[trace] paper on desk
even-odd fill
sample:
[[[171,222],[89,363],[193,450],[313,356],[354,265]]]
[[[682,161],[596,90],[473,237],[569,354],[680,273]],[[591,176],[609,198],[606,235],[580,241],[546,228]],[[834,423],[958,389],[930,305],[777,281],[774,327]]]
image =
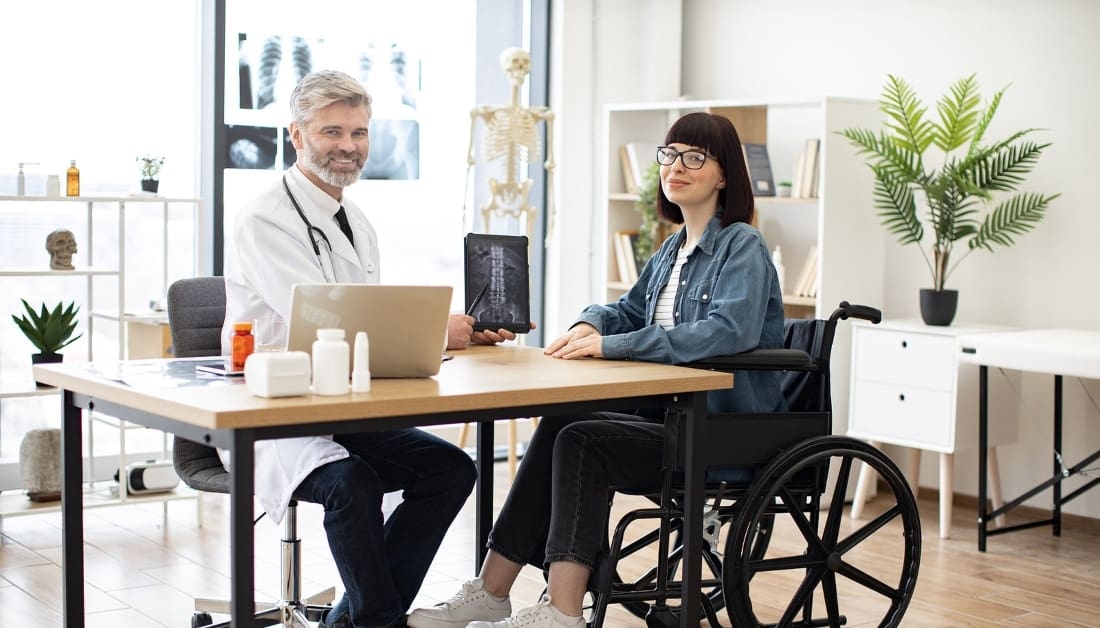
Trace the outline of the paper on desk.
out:
[[[240,385],[242,381],[196,372],[195,367],[199,362],[192,360],[137,360],[111,363],[90,363],[83,366],[86,371],[97,377],[127,385],[134,388],[147,389],[170,389],[186,387],[210,387]]]

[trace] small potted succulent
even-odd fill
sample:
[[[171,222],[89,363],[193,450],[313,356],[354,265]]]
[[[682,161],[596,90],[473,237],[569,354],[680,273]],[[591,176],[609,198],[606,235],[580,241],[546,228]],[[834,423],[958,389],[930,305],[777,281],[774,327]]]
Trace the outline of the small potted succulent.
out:
[[[28,304],[25,299],[21,299],[26,313],[19,317],[12,315],[13,320],[40,353],[32,354],[32,363],[37,364],[63,361],[59,351],[81,337],[82,334],[73,335],[77,324],[76,318],[79,310],[72,301],[66,308],[59,302],[51,311],[44,303],[38,312]]]
[[[164,157],[149,155],[136,157],[141,169],[141,187],[143,191],[150,192],[156,194],[159,188],[159,173],[164,162]]]

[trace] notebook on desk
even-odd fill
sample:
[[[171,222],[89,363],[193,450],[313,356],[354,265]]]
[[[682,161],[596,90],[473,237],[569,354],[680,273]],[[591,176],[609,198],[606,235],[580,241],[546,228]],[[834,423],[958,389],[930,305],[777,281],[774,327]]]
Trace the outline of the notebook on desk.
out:
[[[366,331],[369,339],[370,372],[373,378],[431,377],[439,371],[446,340],[447,325],[453,288],[444,286],[393,286],[325,283],[321,284],[297,284],[292,287],[291,310],[288,331],[288,350],[310,352],[319,328],[342,328],[350,347],[354,348],[354,339],[358,331]]]

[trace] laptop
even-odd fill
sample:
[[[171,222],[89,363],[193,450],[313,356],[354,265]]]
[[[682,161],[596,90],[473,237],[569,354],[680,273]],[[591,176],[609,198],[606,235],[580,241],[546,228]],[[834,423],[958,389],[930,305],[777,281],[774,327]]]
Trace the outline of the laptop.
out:
[[[323,328],[337,328],[345,330],[345,338],[353,350],[357,331],[366,331],[369,339],[370,370],[372,378],[408,378],[429,377],[438,373],[442,360],[453,288],[446,286],[411,286],[322,283],[318,284],[295,284],[292,289],[291,310],[288,331],[288,350],[311,352],[317,330]]]

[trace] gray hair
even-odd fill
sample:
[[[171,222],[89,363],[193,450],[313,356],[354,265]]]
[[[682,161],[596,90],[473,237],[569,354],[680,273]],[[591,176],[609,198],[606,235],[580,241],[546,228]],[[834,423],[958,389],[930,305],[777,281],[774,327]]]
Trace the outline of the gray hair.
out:
[[[362,105],[366,106],[368,117],[372,114],[371,106],[372,98],[361,83],[346,73],[330,70],[321,70],[309,74],[301,79],[292,92],[290,97],[291,119],[300,126],[305,126],[317,111],[337,102],[343,102],[353,107]]]

